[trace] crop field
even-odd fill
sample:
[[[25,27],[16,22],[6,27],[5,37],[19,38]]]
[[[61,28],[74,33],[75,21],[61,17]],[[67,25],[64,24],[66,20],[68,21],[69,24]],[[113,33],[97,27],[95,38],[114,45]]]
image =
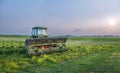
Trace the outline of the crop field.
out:
[[[120,38],[114,38],[116,37],[111,38],[103,37],[77,37],[69,38],[67,42],[66,43],[66,47],[68,50],[64,52],[60,52],[49,54],[44,54],[40,56],[34,56],[30,57],[25,54],[24,49],[24,42],[27,37],[25,36],[0,36],[0,73],[120,73]]]

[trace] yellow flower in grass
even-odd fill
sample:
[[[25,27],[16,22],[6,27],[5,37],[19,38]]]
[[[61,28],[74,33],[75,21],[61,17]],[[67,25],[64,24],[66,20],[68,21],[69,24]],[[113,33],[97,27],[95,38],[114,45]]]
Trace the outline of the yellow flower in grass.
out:
[[[18,63],[13,62],[9,62],[9,65],[14,68],[18,68],[20,67],[16,64]]]

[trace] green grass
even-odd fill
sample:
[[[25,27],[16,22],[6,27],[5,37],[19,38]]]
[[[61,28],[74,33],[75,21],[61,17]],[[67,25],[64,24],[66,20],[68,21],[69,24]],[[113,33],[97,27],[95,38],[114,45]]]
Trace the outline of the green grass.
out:
[[[77,37],[68,38],[71,40],[80,40],[84,41],[82,40],[87,41],[103,41],[101,42],[106,41],[120,41],[120,37],[81,37],[75,38]]]
[[[69,38],[69,39],[66,44],[67,44],[68,51],[55,53],[51,54],[45,54],[40,56],[36,56],[28,57],[24,52],[24,40],[26,37],[14,37],[14,41],[10,41],[13,40],[13,37],[8,37],[8,36],[4,38],[9,38],[9,40],[2,41],[4,40],[0,38],[1,39],[0,44],[0,72],[3,73],[120,73],[120,51],[120,38],[81,38]],[[23,39],[22,42],[21,40],[20,42],[21,38]]]
[[[24,40],[30,36],[20,35],[22,36],[18,35],[0,35],[0,41],[26,41]]]

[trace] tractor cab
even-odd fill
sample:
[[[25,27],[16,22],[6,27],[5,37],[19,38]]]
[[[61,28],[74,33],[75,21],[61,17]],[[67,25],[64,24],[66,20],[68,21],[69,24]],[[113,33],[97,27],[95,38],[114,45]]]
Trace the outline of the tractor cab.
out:
[[[45,27],[33,27],[32,30],[32,36],[33,38],[46,37],[48,36],[47,32],[47,28]]]

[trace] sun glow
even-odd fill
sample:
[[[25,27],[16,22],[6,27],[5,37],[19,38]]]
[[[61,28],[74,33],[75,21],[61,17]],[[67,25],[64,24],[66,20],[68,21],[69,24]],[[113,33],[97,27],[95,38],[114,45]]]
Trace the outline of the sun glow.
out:
[[[107,22],[106,27],[108,31],[109,29],[109,32],[113,32],[113,31],[117,30],[119,22],[118,23],[119,19],[120,18],[113,16],[115,17],[111,16],[113,17],[107,17],[106,24]]]
[[[110,19],[109,22],[110,27],[111,26],[115,26],[116,24],[116,23],[115,19]]]

